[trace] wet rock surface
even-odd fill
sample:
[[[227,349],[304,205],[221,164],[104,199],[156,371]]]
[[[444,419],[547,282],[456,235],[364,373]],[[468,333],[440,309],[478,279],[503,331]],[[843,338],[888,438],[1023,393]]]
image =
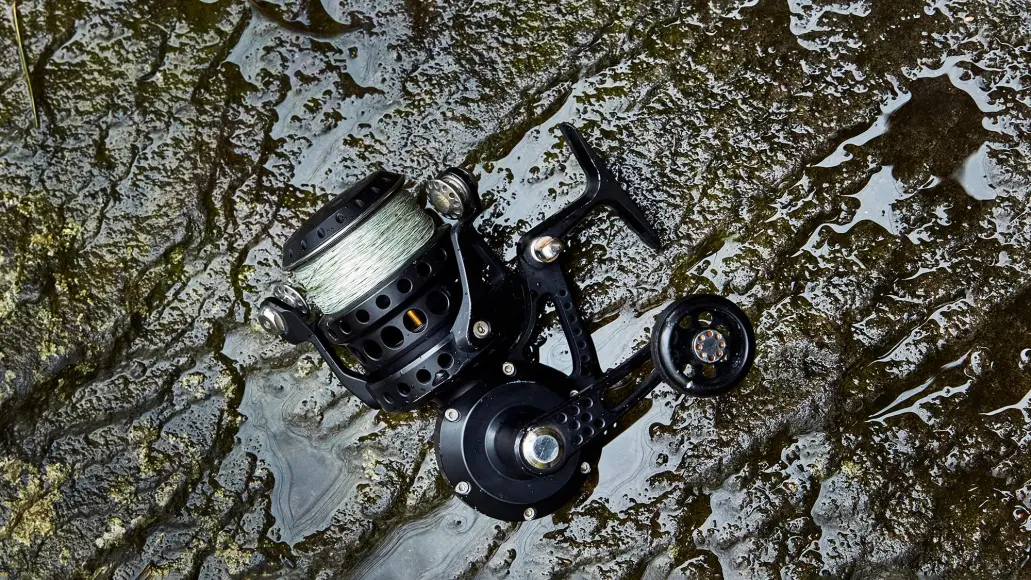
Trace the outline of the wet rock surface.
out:
[[[13,577],[443,577],[742,578],[834,576],[877,577],[1027,576],[1031,525],[1031,17],[1024,1],[789,1],[480,3],[467,7],[414,3],[223,2],[23,2],[17,8],[41,125],[34,129],[11,18],[0,18],[0,457],[0,573]],[[272,340],[254,322],[254,308],[278,280],[279,247],[309,212],[375,167],[423,178],[452,163],[473,167],[489,206],[481,229],[508,258],[520,232],[579,193],[584,183],[555,127],[561,120],[576,123],[648,210],[669,243],[653,254],[610,215],[599,213],[571,242],[571,258],[604,360],[616,362],[644,339],[659,308],[678,295],[705,290],[733,297],[753,317],[761,345],[749,382],[719,400],[684,399],[663,386],[603,456],[597,478],[577,504],[539,521],[513,525],[479,517],[450,495],[430,453],[433,412],[393,415],[368,410],[335,383],[314,352]],[[561,367],[569,354],[550,340],[542,358]]]

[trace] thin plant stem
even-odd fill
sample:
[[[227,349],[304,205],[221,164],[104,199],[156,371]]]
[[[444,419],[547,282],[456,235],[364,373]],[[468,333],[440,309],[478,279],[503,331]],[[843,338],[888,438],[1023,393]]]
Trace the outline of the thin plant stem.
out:
[[[17,0],[12,0],[12,14],[17,43],[20,54],[22,67],[30,101],[35,127],[39,129],[39,118],[34,96],[26,55],[21,35],[17,7]]]

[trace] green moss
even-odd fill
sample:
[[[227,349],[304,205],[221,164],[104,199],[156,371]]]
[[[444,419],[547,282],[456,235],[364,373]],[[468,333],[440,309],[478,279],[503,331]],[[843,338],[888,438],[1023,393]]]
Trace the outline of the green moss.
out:
[[[97,547],[101,549],[108,549],[119,546],[123,541],[127,529],[122,524],[122,520],[116,517],[108,520],[108,528],[101,537],[95,539],[94,542]]]
[[[3,506],[11,511],[11,517],[0,528],[0,539],[10,538],[25,546],[31,546],[53,534],[55,527],[55,505],[62,498],[59,488],[68,478],[70,471],[67,467],[57,464],[49,464],[42,473],[34,466],[17,459],[5,458],[0,460],[0,474],[6,482],[17,490],[16,499],[9,503],[5,502]]]
[[[841,463],[841,472],[850,479],[855,479],[860,477],[863,475],[864,469],[861,465],[850,460],[846,459]]]
[[[217,536],[215,542],[215,554],[224,562],[230,573],[235,576],[241,574],[249,569],[254,558],[255,552],[254,550],[242,548],[235,540],[232,536],[224,532],[220,532]]]

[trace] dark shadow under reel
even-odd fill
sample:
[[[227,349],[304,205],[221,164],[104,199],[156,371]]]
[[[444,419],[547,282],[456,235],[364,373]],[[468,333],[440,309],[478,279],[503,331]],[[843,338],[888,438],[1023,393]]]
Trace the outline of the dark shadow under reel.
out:
[[[618,365],[602,373],[594,345],[574,296],[574,286],[561,265],[565,237],[593,209],[602,204],[614,210],[651,249],[659,249],[659,238],[643,213],[573,126],[562,123],[561,130],[588,179],[583,196],[521,236],[514,270],[499,260],[471,225],[482,209],[474,178],[461,168],[448,169],[425,186],[435,212],[418,208],[403,187],[404,177],[383,170],[372,174],[318,210],[284,245],[283,265],[304,285],[317,313],[295,289],[280,285],[262,304],[258,318],[265,328],[292,343],[312,342],[340,382],[370,407],[400,412],[435,403],[442,408],[435,436],[438,464],[457,495],[478,511],[494,518],[516,521],[549,515],[576,496],[598,461],[602,447],[615,423],[662,381],[689,395],[713,397],[741,383],[755,358],[755,338],[749,319],[736,305],[719,296],[695,295],[674,302],[658,316],[649,344]],[[540,317],[548,302],[554,305],[572,357],[572,369],[568,375],[539,363],[535,345]],[[616,406],[606,405],[602,396],[651,358],[655,369]],[[344,366],[336,349],[345,348],[361,363],[363,373]]]

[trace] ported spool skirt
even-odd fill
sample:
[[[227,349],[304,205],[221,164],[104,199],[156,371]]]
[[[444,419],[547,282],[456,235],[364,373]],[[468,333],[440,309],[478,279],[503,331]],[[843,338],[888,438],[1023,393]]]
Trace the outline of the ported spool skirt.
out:
[[[284,266],[307,291],[308,299],[328,315],[344,312],[355,305],[359,299],[376,288],[394,272],[404,266],[430,239],[436,229],[433,220],[401,187],[404,178],[388,172],[377,172],[334,199],[305,222],[284,246]]]

